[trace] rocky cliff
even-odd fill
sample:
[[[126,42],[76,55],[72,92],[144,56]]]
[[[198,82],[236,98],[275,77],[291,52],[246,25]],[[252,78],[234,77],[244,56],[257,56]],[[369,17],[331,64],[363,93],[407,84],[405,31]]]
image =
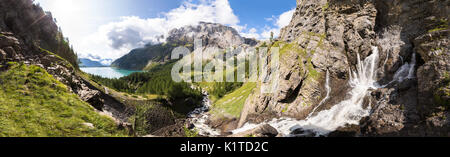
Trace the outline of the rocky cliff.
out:
[[[312,112],[316,113],[330,109],[352,96],[350,92],[353,88],[350,83],[354,71],[358,71],[359,63],[373,55],[376,59],[375,70],[376,74],[375,79],[377,86],[369,89],[369,94],[365,95],[361,101],[364,107],[369,109],[369,115],[362,118],[358,125],[344,125],[331,134],[337,135],[343,133],[354,136],[409,135],[429,135],[448,136],[449,120],[449,73],[448,18],[450,0],[412,0],[408,1],[390,0],[297,0],[297,8],[289,25],[282,29],[280,38],[271,45],[280,47],[281,61],[279,68],[280,73],[278,87],[274,94],[261,94],[257,92],[250,96],[246,103],[239,122],[239,127],[248,122],[256,123],[276,117],[290,117],[300,120],[309,117]],[[330,91],[326,88],[328,76]],[[379,50],[379,54],[374,55],[375,50]],[[341,112],[331,114],[346,114]]]
[[[203,49],[206,49],[214,47],[223,49],[243,45],[249,45],[253,46],[257,44],[255,40],[242,37],[239,34],[234,28],[214,23],[201,22],[197,25],[193,26],[187,26],[176,29],[170,31],[165,43],[153,45],[146,45],[145,47],[132,50],[130,53],[118,59],[111,64],[113,66],[125,69],[140,70],[148,68],[155,64],[163,63],[170,60],[170,55],[173,49],[179,46],[184,46],[192,51],[194,48],[194,39],[201,39]]]
[[[0,25],[1,31],[14,33],[14,35],[21,39],[26,43],[31,45],[32,44],[39,47],[53,52],[71,63],[72,65],[77,66],[77,56],[71,48],[68,39],[63,36],[62,32],[55,22],[50,12],[44,12],[40,6],[34,5],[32,1],[28,0],[2,0],[0,3]]]

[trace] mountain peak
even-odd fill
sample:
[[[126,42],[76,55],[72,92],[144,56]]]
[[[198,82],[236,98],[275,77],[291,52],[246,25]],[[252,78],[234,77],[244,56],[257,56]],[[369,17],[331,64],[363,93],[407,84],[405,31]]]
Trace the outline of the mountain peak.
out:
[[[231,27],[216,23],[201,22],[197,25],[191,25],[171,30],[166,40],[166,43],[160,44],[148,44],[144,47],[131,50],[130,53],[118,59],[112,63],[112,66],[118,67],[124,69],[141,70],[155,62],[166,62],[170,56],[171,51],[178,46],[185,46],[192,50],[195,39],[202,39],[202,47],[217,47],[223,49],[243,45],[248,45],[253,46],[257,44],[257,41],[253,39],[248,39],[240,36],[237,30]]]
[[[239,34],[234,28],[217,23],[201,22],[197,25],[191,25],[171,30],[167,39],[167,42],[172,43],[182,43],[184,44],[189,43],[193,43],[195,39],[202,39],[204,45],[219,46],[217,47],[224,48],[229,47],[235,45],[240,45],[245,43],[245,39],[239,35]]]

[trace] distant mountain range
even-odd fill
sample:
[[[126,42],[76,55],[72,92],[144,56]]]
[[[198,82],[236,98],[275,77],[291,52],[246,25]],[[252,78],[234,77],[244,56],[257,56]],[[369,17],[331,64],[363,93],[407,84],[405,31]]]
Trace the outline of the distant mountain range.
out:
[[[78,60],[80,60],[79,66],[82,67],[102,67],[106,65],[104,65],[99,62],[84,58],[82,58]]]
[[[79,66],[82,67],[106,67],[110,66],[110,64],[112,60],[108,59],[103,59],[97,60],[86,58],[80,58],[79,61],[80,61]]]
[[[192,51],[194,44],[194,39],[198,38],[202,40],[204,49],[211,47],[226,48],[235,46],[246,45],[253,46],[257,44],[257,40],[242,37],[234,28],[227,26],[215,23],[200,22],[198,25],[181,27],[183,28],[174,29],[170,31],[165,43],[157,44],[149,44],[141,48],[137,48],[132,50],[126,55],[114,61],[110,66],[121,68],[119,69],[140,70],[145,70],[155,64],[162,63],[170,60],[170,54],[173,49],[179,46],[184,46]]]

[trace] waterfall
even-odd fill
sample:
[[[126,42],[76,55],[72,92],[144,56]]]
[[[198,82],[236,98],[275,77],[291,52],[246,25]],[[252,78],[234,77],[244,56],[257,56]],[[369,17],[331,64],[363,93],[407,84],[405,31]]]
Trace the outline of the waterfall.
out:
[[[411,79],[415,78],[415,74],[416,58],[416,53],[413,53],[411,60],[410,67],[409,65],[409,70],[407,78],[410,79]]]
[[[312,116],[318,108],[324,104],[329,98],[331,91],[331,89],[329,83],[329,71],[328,69],[326,73],[326,77],[325,88],[327,93],[325,98],[319,103],[320,104],[316,106],[308,116],[308,118]]]
[[[387,84],[380,87],[382,88],[386,87],[391,84],[397,82],[402,82],[407,79],[411,79],[415,78],[415,74],[416,58],[416,53],[413,53],[411,59],[411,60],[409,63],[407,62],[400,67],[396,72],[394,75],[393,80]]]
[[[358,61],[355,71],[349,70],[350,79],[349,83],[351,90],[348,94],[348,99],[345,100],[335,105],[328,110],[321,111],[314,116],[306,118],[305,120],[297,120],[290,118],[281,118],[272,120],[272,121],[257,125],[253,124],[246,124],[240,129],[233,131],[233,134],[248,130],[260,125],[268,124],[277,129],[280,134],[284,136],[302,136],[312,131],[317,136],[322,135],[326,135],[335,130],[348,124],[353,124],[358,125],[360,120],[364,117],[369,116],[371,108],[370,107],[366,108],[363,107],[363,101],[370,89],[376,89],[376,73],[379,54],[377,47],[372,47],[373,53],[363,61],[360,58],[359,54],[357,55]],[[304,130],[305,133],[298,135],[293,135],[292,132],[298,129]]]
[[[417,54],[413,53],[410,63],[407,63],[405,64],[395,73],[393,81],[396,81],[401,82],[405,80],[406,79],[410,79],[414,78],[414,74],[416,62],[416,55]]]

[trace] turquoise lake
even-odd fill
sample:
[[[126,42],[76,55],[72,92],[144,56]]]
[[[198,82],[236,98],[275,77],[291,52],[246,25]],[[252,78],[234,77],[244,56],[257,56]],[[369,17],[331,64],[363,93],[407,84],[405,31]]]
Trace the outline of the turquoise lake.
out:
[[[137,71],[120,69],[111,67],[81,67],[80,69],[85,72],[91,74],[101,76],[107,78],[119,78],[130,75],[131,74],[135,72],[143,72],[141,71]]]

